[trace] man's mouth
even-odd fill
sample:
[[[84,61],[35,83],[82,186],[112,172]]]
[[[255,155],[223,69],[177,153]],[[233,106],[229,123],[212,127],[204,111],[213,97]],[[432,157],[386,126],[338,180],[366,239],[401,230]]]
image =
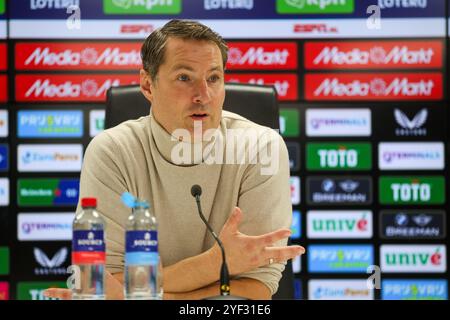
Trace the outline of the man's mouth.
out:
[[[206,113],[196,113],[191,115],[190,114],[190,118],[194,120],[195,121],[202,121],[206,119],[209,115]]]

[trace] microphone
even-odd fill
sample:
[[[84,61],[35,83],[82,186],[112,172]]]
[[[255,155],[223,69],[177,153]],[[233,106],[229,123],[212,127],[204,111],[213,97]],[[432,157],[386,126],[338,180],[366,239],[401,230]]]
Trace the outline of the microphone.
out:
[[[220,295],[207,298],[204,300],[249,300],[243,297],[235,296],[230,295],[230,278],[226,260],[225,250],[221,241],[209,224],[206,220],[202,212],[200,200],[200,197],[202,193],[202,188],[198,185],[193,185],[191,188],[191,195],[195,198],[199,215],[209,231],[212,235],[218,244],[221,250],[222,256],[222,262],[220,276]]]

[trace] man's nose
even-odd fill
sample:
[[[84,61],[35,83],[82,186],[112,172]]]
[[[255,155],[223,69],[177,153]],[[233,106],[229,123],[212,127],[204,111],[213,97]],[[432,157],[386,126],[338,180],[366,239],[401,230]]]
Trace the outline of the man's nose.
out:
[[[211,100],[211,96],[210,89],[206,80],[201,80],[196,84],[193,100],[193,102],[197,104],[204,104],[202,105],[208,104]]]

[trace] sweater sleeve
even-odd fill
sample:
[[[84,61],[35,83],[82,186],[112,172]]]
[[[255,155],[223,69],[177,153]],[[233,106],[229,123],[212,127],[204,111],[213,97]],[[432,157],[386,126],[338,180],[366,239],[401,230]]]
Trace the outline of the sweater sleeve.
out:
[[[271,130],[269,142],[264,148],[259,148],[259,156],[269,153],[271,166],[270,167],[261,160],[247,168],[242,181],[239,195],[238,204],[243,213],[243,220],[239,228],[241,232],[250,235],[261,235],[275,230],[281,228],[290,228],[292,217],[292,209],[289,176],[290,178],[289,160],[287,148],[281,136]],[[278,289],[278,285],[285,267],[285,263],[274,263],[270,265],[266,265],[239,275],[239,277],[253,278],[262,282],[268,287],[273,295]],[[287,238],[275,243],[274,246],[283,246],[287,244]]]
[[[112,273],[122,272],[124,267],[124,227],[130,211],[121,201],[121,194],[127,190],[123,169],[123,162],[121,153],[117,151],[115,143],[106,131],[104,131],[95,137],[89,144],[85,152],[82,170],[80,180],[80,199],[84,197],[93,197],[97,198],[97,209],[106,221],[106,269]],[[81,211],[80,202],[77,208],[77,213]]]

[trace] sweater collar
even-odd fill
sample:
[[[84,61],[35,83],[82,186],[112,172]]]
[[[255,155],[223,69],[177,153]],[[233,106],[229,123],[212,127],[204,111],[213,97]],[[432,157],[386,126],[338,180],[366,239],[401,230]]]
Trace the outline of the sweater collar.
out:
[[[191,166],[203,163],[206,158],[208,158],[216,147],[224,148],[224,142],[221,147],[218,141],[224,141],[225,134],[224,133],[225,127],[221,120],[219,127],[214,136],[211,138],[201,136],[203,141],[180,141],[180,139],[167,132],[155,118],[151,109],[149,118],[150,124],[150,128],[153,140],[160,155],[169,163],[180,166]]]

